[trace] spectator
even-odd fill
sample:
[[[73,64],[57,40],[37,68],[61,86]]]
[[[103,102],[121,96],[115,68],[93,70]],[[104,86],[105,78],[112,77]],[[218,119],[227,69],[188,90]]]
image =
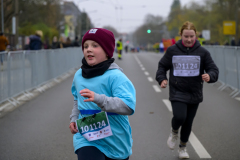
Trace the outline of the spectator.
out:
[[[159,44],[159,49],[160,53],[164,53],[164,45],[162,40]]]
[[[35,35],[32,35],[29,37],[30,39],[29,49],[32,50],[38,50],[42,49],[42,43],[41,38],[43,35],[42,31],[41,30],[37,30],[35,33]]]
[[[236,45],[235,40],[234,36],[233,38],[232,36],[231,45],[231,46],[235,46]]]
[[[30,40],[29,36],[26,36],[25,39],[25,44],[23,49],[25,50],[29,50],[29,46]]]
[[[64,37],[60,37],[59,42],[59,47],[57,48],[64,48],[65,46],[65,41]]]
[[[53,37],[52,47],[50,48],[55,49],[60,48],[59,45],[59,44],[58,40],[56,36]]]
[[[73,44],[73,46],[78,47],[80,47],[79,40],[77,36],[76,35],[75,40]]]
[[[0,32],[0,53],[2,52],[5,52],[7,45],[9,45],[9,41],[7,39],[2,32],[1,34]],[[3,56],[5,55],[1,54],[0,54],[1,64],[2,66],[3,64]]]
[[[72,45],[70,38],[68,37],[64,46],[64,48],[71,47]]]
[[[50,39],[46,38],[44,44],[44,49],[50,49],[51,48],[50,45],[49,40]]]
[[[174,37],[173,36],[171,40],[172,44],[173,46],[176,42]]]
[[[229,44],[228,40],[227,39],[224,43],[224,45],[228,46]]]
[[[128,53],[128,45],[126,45],[125,48],[125,52]]]

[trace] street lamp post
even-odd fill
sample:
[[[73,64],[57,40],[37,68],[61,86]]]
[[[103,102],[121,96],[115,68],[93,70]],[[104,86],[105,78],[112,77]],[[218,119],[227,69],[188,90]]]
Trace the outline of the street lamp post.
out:
[[[17,45],[19,44],[18,40],[19,34],[18,30],[19,18],[19,0],[15,0],[15,5],[14,3],[15,7],[15,13],[14,14],[16,18],[16,26],[15,41],[15,46],[17,49],[18,46]]]
[[[4,32],[4,15],[3,4],[3,0],[1,0],[1,8],[2,14],[1,12],[2,19],[1,17],[2,21],[2,32]]]
[[[238,18],[239,7],[238,4],[239,6],[238,2],[239,4],[238,0],[236,0],[236,12],[235,17],[236,15],[235,19],[236,17],[236,32],[235,43],[237,46],[239,42],[238,39],[238,30],[239,32],[238,27],[239,23]]]
[[[92,10],[94,11],[85,12],[86,14],[86,32],[91,26],[90,21],[90,17],[87,15],[91,13],[96,13],[98,11],[96,10]]]

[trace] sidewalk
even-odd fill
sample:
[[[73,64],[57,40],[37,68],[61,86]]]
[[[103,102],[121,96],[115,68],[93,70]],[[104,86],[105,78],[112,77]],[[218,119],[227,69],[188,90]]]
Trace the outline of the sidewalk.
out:
[[[33,99],[39,95],[43,93],[47,90],[51,88],[60,83],[69,77],[75,74],[76,70],[74,68],[66,73],[65,73],[58,77],[49,81],[42,85],[27,92],[21,94],[15,97],[8,98],[10,99],[1,103],[0,104],[0,119],[8,113],[12,111],[20,106],[25,103]]]

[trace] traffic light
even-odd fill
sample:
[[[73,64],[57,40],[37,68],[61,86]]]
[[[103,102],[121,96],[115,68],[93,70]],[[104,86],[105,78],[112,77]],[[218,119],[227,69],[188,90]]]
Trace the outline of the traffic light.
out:
[[[151,30],[149,29],[148,28],[147,33],[151,33]]]

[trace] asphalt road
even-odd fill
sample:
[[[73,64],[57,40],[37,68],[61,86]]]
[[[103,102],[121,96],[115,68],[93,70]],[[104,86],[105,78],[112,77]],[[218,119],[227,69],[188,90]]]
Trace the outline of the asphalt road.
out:
[[[71,77],[28,102],[9,113],[0,119],[0,160],[67,160],[78,159],[74,153],[72,143],[72,135],[68,129],[70,115],[73,103],[73,97],[71,93],[72,75]],[[119,66],[123,68],[124,72],[133,83],[136,89],[137,96],[136,113],[129,117],[132,128],[133,140],[133,153],[130,160],[177,160],[178,156],[177,149],[172,151],[167,146],[166,142],[170,132],[172,113],[167,107],[168,101],[169,88],[164,89],[160,89],[155,79],[155,75],[157,70],[158,62],[163,54],[149,53],[130,53],[123,54],[123,58],[120,62],[117,58],[115,61]],[[240,131],[239,125],[240,119],[240,101],[230,98],[228,90],[221,92],[217,90],[218,84],[213,85],[204,84],[204,102],[200,104],[194,123],[190,140],[187,146],[191,159],[196,160],[202,159],[223,160],[240,160],[240,137],[239,139]],[[115,53],[114,58],[118,57]]]

